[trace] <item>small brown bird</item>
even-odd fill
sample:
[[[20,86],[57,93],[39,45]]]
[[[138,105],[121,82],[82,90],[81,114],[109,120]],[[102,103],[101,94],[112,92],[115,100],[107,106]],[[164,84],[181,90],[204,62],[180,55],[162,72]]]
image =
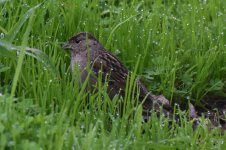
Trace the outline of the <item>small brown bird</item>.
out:
[[[87,66],[90,67],[93,73],[90,76],[89,83],[95,85],[98,79],[94,76],[97,76],[100,70],[102,74],[104,80],[108,76],[108,94],[111,99],[116,95],[119,94],[123,96],[125,95],[126,82],[128,75],[128,71],[126,68],[114,55],[107,51],[105,49],[96,38],[89,33],[85,32],[81,32],[71,38],[70,38],[68,42],[64,44],[63,49],[69,49],[71,54],[71,63],[72,71],[77,64],[80,70],[81,80],[83,82],[87,79],[88,73]],[[156,96],[150,93],[141,82],[140,80],[137,80],[137,85],[140,92],[139,95],[139,99],[141,103],[144,99],[143,106],[143,115],[144,119],[148,119],[149,115],[149,111],[153,108],[158,112],[160,112],[160,105],[162,105],[164,114],[168,116],[171,110],[169,102],[164,96]]]

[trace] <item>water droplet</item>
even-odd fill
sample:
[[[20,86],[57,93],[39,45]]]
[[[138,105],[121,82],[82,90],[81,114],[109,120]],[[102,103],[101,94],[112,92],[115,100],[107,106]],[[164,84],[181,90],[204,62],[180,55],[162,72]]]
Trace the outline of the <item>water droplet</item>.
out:
[[[0,39],[5,37],[5,34],[4,33],[0,33]]]

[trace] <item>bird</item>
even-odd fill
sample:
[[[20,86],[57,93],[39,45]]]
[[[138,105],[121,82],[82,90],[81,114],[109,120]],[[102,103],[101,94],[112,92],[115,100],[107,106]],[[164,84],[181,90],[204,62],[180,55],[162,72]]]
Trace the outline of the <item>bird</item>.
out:
[[[81,32],[76,34],[63,44],[63,49],[70,50],[71,58],[71,68],[73,72],[75,67],[79,67],[81,82],[85,82],[85,81],[89,75],[89,83],[94,86],[97,82],[97,77],[99,72],[101,72],[103,83],[106,82],[106,78],[108,79],[107,82],[108,85],[107,92],[110,98],[113,99],[117,95],[125,96],[125,91],[126,87],[127,79],[129,75],[129,71],[128,70],[115,55],[106,50],[102,44],[89,32]],[[139,93],[135,93],[139,95],[139,103],[142,103],[143,111],[143,118],[147,121],[150,115],[150,110],[153,109],[160,114],[160,108],[162,105],[164,114],[168,117],[171,112],[171,107],[169,101],[162,95],[158,96],[154,95],[150,92],[149,92],[140,79],[137,79],[136,82]]]

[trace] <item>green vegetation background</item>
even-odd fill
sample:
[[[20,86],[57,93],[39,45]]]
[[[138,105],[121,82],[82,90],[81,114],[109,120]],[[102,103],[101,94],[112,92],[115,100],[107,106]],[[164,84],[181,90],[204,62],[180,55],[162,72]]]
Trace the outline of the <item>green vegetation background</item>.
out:
[[[87,31],[95,35],[104,46],[115,55],[132,71],[137,70],[136,73],[141,76],[150,91],[156,94],[164,94],[169,100],[188,101],[200,106],[202,101],[207,95],[216,95],[225,96],[226,62],[226,1],[222,0],[207,1],[207,0],[176,1],[154,0],[113,1],[99,0],[48,0],[43,2],[36,0],[29,1],[1,0],[0,5],[0,149],[6,149],[119,149],[219,149],[226,147],[225,142],[226,138],[218,129],[209,131],[204,122],[193,132],[191,122],[183,121],[180,126],[174,122],[169,126],[168,120],[164,118],[157,119],[155,115],[151,116],[150,122],[142,123],[141,106],[137,106],[137,111],[133,113],[133,108],[129,105],[123,109],[123,117],[119,117],[120,110],[115,107],[121,104],[117,98],[112,102],[108,97],[104,86],[100,86],[97,94],[89,94],[84,91],[85,85],[79,88],[76,74],[72,74],[69,67],[70,61],[70,55],[61,49],[61,44],[78,32]]]

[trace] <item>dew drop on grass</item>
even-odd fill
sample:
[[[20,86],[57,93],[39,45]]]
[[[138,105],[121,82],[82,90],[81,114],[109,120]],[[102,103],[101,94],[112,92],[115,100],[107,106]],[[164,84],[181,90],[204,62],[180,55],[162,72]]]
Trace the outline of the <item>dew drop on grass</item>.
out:
[[[209,110],[207,113],[209,116],[211,114]]]
[[[165,126],[165,124],[163,123],[159,125],[161,126],[159,127],[164,128]],[[162,117],[164,117],[164,114],[162,114]]]
[[[174,105],[179,107],[179,105],[180,104],[176,103]]]
[[[0,39],[4,38],[5,36],[5,34],[4,33],[0,33]]]
[[[118,49],[116,49],[115,52],[116,55],[120,54],[122,52]]]
[[[81,124],[80,127],[80,129],[84,129],[85,128],[84,124]]]
[[[218,17],[223,15],[223,13],[222,12],[218,12],[217,17],[218,15]]]

